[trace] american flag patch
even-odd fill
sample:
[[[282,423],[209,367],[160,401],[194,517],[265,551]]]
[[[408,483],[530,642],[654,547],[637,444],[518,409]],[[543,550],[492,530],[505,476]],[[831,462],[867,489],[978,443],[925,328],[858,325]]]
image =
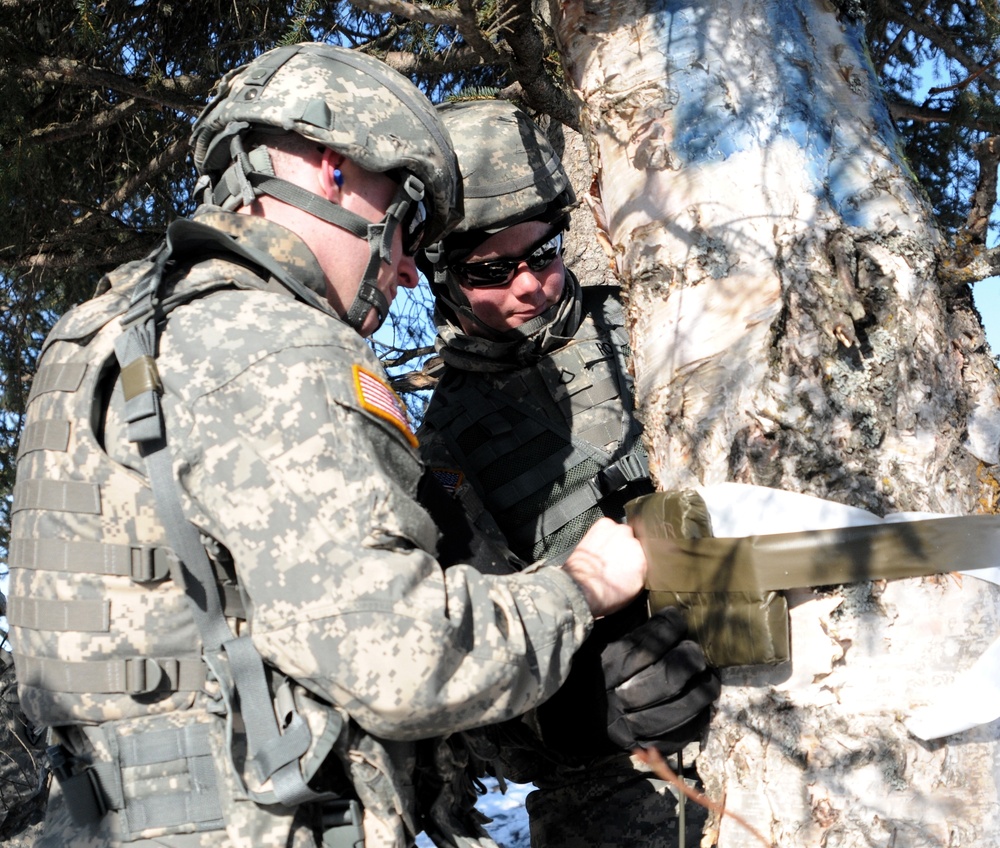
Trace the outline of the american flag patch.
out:
[[[463,478],[462,472],[456,469],[442,468],[430,468],[432,474],[449,494],[454,495],[457,488],[461,485]]]
[[[358,365],[354,365],[353,370],[355,385],[360,405],[367,411],[397,427],[405,436],[413,448],[418,447],[418,440],[411,430],[405,405],[399,396],[381,378]]]

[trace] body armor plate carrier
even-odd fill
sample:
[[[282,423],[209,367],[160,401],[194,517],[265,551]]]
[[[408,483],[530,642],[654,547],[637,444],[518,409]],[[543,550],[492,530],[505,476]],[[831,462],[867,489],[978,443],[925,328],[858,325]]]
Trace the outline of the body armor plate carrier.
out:
[[[453,457],[501,529],[515,553],[527,562],[570,550],[601,514],[623,520],[625,501],[652,491],[640,426],[633,413],[632,381],[628,373],[629,344],[620,305],[607,287],[584,288],[584,320],[572,340],[530,367],[499,372],[478,372],[470,377],[456,367],[448,369],[433,397],[426,416],[427,425],[441,435]]]
[[[209,558],[196,528],[184,518],[166,444],[155,359],[157,326],[170,309],[228,283],[218,280],[201,286],[182,280],[166,301],[159,301],[165,268],[180,265],[183,250],[225,237],[189,220],[172,224],[166,244],[149,258],[115,271],[102,294],[65,315],[46,339],[29,399],[27,421],[20,443],[12,514],[10,623],[23,710],[33,721],[53,729],[50,763],[71,814],[80,825],[113,816],[112,832],[123,841],[225,827],[219,786],[263,804],[325,803],[327,812],[343,811],[345,822],[361,839],[357,804],[313,792],[307,784],[339,734],[334,711],[318,746],[315,733],[297,711],[290,684],[265,666],[247,636],[235,637],[232,622],[245,617],[232,571]],[[103,448],[103,411],[117,383],[125,395],[130,440],[138,443],[146,468],[132,469],[115,462]],[[170,627],[146,627],[147,617],[153,612]],[[266,257],[241,257],[233,260],[265,265]]]

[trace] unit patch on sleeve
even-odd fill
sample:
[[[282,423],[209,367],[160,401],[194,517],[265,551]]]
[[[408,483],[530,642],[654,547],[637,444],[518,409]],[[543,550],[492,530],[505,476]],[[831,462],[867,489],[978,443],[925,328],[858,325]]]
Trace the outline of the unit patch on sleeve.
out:
[[[359,402],[362,408],[399,429],[413,448],[418,447],[418,440],[410,428],[407,411],[404,403],[388,384],[379,377],[358,365],[353,365],[354,380]]]

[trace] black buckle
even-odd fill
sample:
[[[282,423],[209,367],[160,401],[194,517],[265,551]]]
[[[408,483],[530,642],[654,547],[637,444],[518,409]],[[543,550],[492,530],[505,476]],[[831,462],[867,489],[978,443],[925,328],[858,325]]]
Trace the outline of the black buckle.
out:
[[[630,453],[610,465],[598,473],[592,480],[603,498],[623,488],[633,482],[648,477],[648,469],[642,457],[634,453]]]
[[[80,826],[96,824],[107,812],[108,808],[95,771],[86,766],[81,772],[74,774],[72,769],[73,763],[72,757],[61,744],[47,747],[46,752],[50,768],[59,783],[67,809],[74,822]]]

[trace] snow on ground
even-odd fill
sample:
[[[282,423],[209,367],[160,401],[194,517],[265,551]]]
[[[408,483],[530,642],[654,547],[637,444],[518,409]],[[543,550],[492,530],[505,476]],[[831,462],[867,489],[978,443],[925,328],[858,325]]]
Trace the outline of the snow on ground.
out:
[[[529,848],[529,835],[527,817],[524,804],[527,794],[535,788],[530,784],[507,783],[507,792],[502,794],[495,780],[486,777],[483,781],[488,791],[477,803],[477,809],[494,821],[485,827],[501,848]],[[417,848],[433,848],[433,844],[426,834],[421,834],[416,841]]]

